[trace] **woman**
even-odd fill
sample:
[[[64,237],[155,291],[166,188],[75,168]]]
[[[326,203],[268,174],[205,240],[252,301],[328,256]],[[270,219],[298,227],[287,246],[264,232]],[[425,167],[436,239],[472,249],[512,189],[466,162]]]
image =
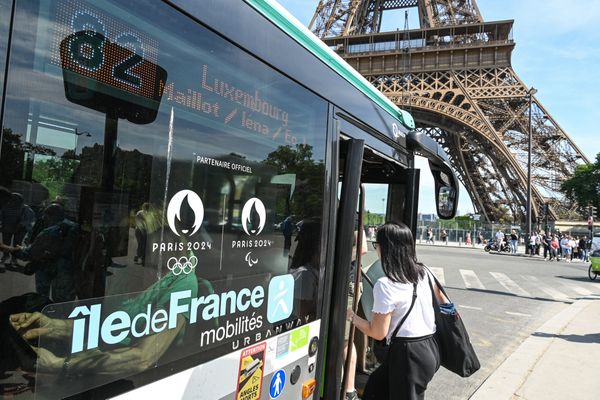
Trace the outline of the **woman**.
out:
[[[383,268],[385,275],[376,282],[373,291],[374,300],[372,321],[368,321],[359,317],[348,309],[347,317],[360,331],[377,340],[390,339],[389,353],[386,360],[372,373],[366,386],[364,396],[364,400],[407,399],[424,399],[424,394],[428,384],[439,367],[440,361],[439,349],[434,334],[436,330],[435,319],[428,273],[425,267],[417,262],[412,232],[405,224],[388,222],[377,231],[375,246]],[[434,286],[439,303],[449,302],[435,285]],[[398,324],[407,313],[407,317],[394,338],[390,338]],[[417,295],[411,309],[414,290]]]

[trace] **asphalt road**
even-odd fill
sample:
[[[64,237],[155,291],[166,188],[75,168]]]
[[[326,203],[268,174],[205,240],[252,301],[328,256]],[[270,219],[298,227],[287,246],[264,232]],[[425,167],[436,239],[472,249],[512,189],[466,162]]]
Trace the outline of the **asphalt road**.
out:
[[[483,382],[518,346],[527,337],[546,321],[579,298],[591,294],[600,295],[600,282],[591,282],[587,276],[588,263],[547,262],[542,259],[507,255],[489,254],[480,249],[419,245],[417,251],[419,260],[429,266],[443,283],[451,299],[458,307],[482,365],[481,369],[470,378],[461,378],[441,368],[427,390],[427,399],[434,400],[468,399]]]

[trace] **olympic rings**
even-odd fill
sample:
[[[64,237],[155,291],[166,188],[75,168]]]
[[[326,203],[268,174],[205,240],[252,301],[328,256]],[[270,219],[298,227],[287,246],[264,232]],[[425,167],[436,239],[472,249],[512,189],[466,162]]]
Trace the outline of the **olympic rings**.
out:
[[[190,274],[194,269],[197,265],[198,261],[196,256],[192,256],[188,258],[184,256],[179,258],[179,259],[175,257],[171,257],[167,262],[167,266],[170,271],[176,276],[182,273],[186,274]]]

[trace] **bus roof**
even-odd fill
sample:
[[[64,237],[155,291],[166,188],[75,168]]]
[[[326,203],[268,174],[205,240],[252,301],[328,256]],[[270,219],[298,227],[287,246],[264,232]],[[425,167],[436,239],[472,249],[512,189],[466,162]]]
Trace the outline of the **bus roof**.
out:
[[[399,108],[339,56],[303,25],[283,7],[274,0],[244,0],[249,4],[319,59],[329,66],[338,74],[380,106],[394,118],[398,120],[406,127],[413,130],[415,126],[414,120],[411,114]]]

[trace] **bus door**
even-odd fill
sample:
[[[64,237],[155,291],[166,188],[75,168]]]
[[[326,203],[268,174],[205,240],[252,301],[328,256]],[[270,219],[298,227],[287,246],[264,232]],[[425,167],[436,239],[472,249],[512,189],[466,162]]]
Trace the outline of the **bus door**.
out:
[[[323,398],[328,399],[338,399],[341,391],[341,380],[344,360],[343,341],[339,340],[344,334],[348,292],[348,278],[350,274],[352,245],[354,238],[356,213],[364,147],[364,140],[351,139],[340,143],[340,167],[339,204],[337,210],[335,241],[335,254],[333,270],[328,276],[332,279],[330,295],[324,305],[328,311],[327,347],[326,352],[325,374]]]
[[[345,318],[347,308],[352,306],[354,298],[363,295],[357,311],[359,315],[369,318],[372,306],[372,287],[374,282],[369,283],[368,270],[374,266],[371,276],[377,276],[378,263],[376,254],[370,242],[374,241],[375,227],[391,219],[401,221],[412,227],[416,227],[416,214],[418,199],[419,171],[407,168],[365,146],[362,140],[351,139],[340,143],[340,156],[337,219],[332,289],[329,298],[329,323],[327,331],[327,347],[323,399],[337,399],[344,390],[343,386],[348,379],[354,382],[354,387],[361,389],[364,385],[367,376],[359,372],[366,372],[374,366],[374,359],[367,350],[370,346],[368,339],[360,331],[355,331],[353,338],[357,353],[356,362],[346,365],[345,360],[345,344],[349,337],[350,330]],[[354,284],[356,273],[360,274],[358,286]],[[344,374],[345,367],[353,372]],[[354,377],[355,368],[359,373]],[[353,265],[361,265],[360,269]]]

